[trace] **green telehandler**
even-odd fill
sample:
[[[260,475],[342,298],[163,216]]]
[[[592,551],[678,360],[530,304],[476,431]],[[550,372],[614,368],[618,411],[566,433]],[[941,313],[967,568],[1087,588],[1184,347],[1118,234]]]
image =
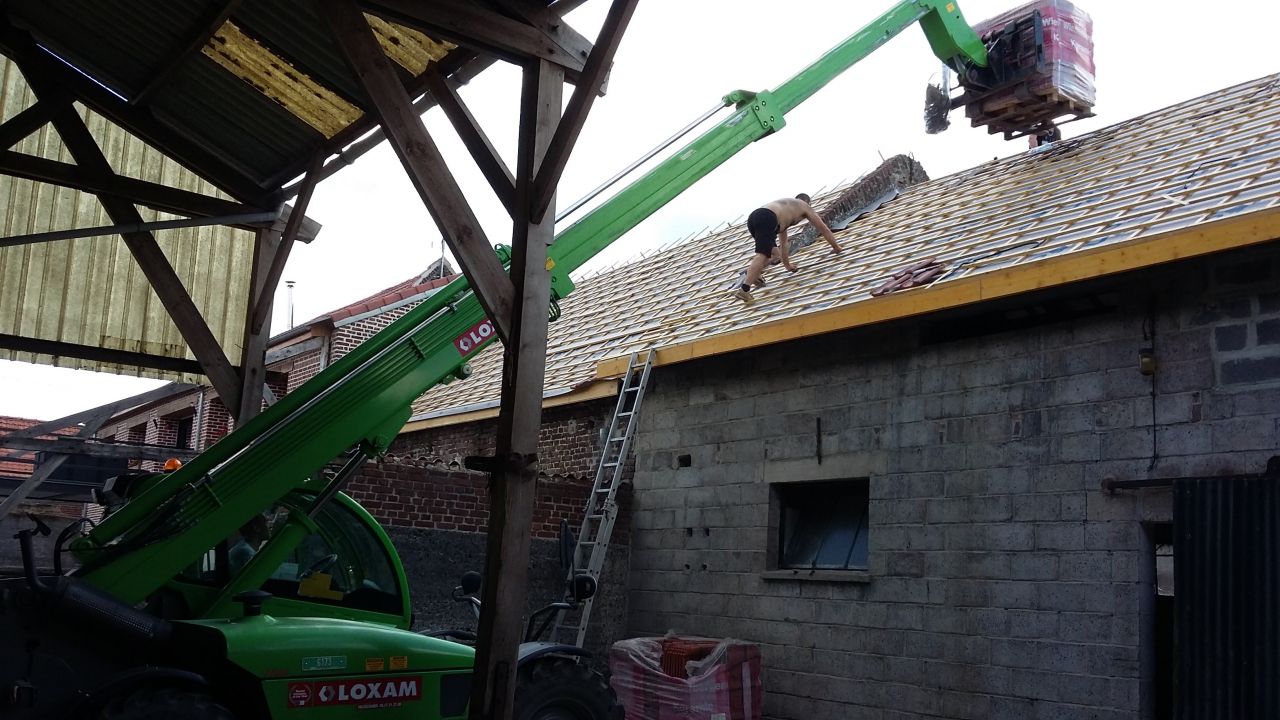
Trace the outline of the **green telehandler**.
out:
[[[467,715],[474,649],[458,639],[414,632],[405,570],[387,533],[367,511],[340,490],[363,463],[384,452],[408,419],[412,401],[435,385],[468,376],[467,360],[496,337],[466,279],[458,279],[176,471],[115,477],[101,492],[109,512],[97,526],[57,537],[54,556],[69,548],[79,563],[74,570],[42,576],[35,566],[31,545],[49,529],[39,524],[18,534],[26,576],[0,582],[0,716],[14,720],[64,718],[221,720],[231,718],[459,718]],[[553,304],[573,291],[570,274],[623,234],[752,142],[783,128],[786,113],[905,28],[919,21],[936,55],[968,82],[991,88],[1011,80],[1010,71],[966,23],[954,1],[910,0],[898,4],[771,92],[733,91],[722,100],[728,116],[559,234],[549,251]],[[623,714],[604,675],[592,669],[580,647],[537,642],[537,620],[592,595],[590,577],[568,582],[565,601],[535,613],[520,651],[515,713],[522,720],[604,720]],[[458,596],[474,594],[476,577],[467,577]]]

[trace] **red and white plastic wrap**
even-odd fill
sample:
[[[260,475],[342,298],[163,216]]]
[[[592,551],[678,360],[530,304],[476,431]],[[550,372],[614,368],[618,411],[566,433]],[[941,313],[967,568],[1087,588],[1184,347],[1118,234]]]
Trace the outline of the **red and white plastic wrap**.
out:
[[[1095,103],[1095,69],[1093,57],[1092,21],[1089,15],[1066,0],[1036,0],[975,25],[976,32],[986,40],[990,34],[1003,28],[1012,21],[1031,15],[1036,9],[1041,13],[1044,41],[1044,67],[1030,82],[1030,87],[1036,94],[1046,96],[1059,95],[1091,109]]]
[[[669,636],[664,638],[635,638],[616,642],[611,648],[609,662],[612,673],[611,683],[624,707],[627,720],[759,720],[762,716],[762,689],[760,677],[760,654],[757,645],[732,640]]]

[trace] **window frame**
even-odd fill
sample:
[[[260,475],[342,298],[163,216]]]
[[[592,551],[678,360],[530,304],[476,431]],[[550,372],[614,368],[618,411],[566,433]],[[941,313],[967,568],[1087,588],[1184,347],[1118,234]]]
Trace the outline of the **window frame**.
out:
[[[782,580],[803,579],[852,582],[865,582],[869,580],[872,554],[870,504],[870,478],[863,476],[773,482],[769,484],[769,519],[764,580]],[[787,511],[797,505],[797,495],[807,491],[837,490],[842,488],[860,498],[862,512],[860,518],[854,518],[858,531],[850,551],[855,550],[861,537],[866,546],[866,556],[859,562],[847,561],[844,568],[805,566],[790,567],[783,561],[786,550],[784,544],[788,538]]]

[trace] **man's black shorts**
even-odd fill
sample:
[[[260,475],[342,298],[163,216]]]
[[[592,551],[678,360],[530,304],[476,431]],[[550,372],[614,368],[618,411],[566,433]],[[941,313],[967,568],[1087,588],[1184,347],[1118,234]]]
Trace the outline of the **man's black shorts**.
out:
[[[755,241],[755,252],[770,257],[777,246],[777,238],[779,231],[779,225],[776,213],[766,208],[760,208],[755,210],[749,215],[747,223],[748,229]]]

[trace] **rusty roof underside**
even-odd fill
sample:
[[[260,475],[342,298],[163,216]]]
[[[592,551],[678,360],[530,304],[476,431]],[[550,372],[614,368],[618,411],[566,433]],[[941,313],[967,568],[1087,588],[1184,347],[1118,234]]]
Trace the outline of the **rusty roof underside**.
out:
[[[655,346],[660,365],[949,308],[1280,238],[1280,75],[1271,75],[1083,135],[912,186],[895,199],[835,233],[845,252],[831,257],[822,241],[797,253],[798,275],[768,271],[768,284],[749,308],[728,295],[753,248],[744,222],[672,247],[638,261],[578,282],[578,291],[561,302],[563,318],[550,326],[545,382],[552,405],[601,393],[585,391],[593,382],[622,375],[629,352]],[[474,417],[497,405],[502,352],[490,348],[472,361],[474,373],[467,381],[436,387],[416,402],[409,429]],[[950,271],[931,285],[874,297],[870,293],[896,271],[929,256],[945,262]],[[813,200],[819,212],[842,196],[843,186]]]

